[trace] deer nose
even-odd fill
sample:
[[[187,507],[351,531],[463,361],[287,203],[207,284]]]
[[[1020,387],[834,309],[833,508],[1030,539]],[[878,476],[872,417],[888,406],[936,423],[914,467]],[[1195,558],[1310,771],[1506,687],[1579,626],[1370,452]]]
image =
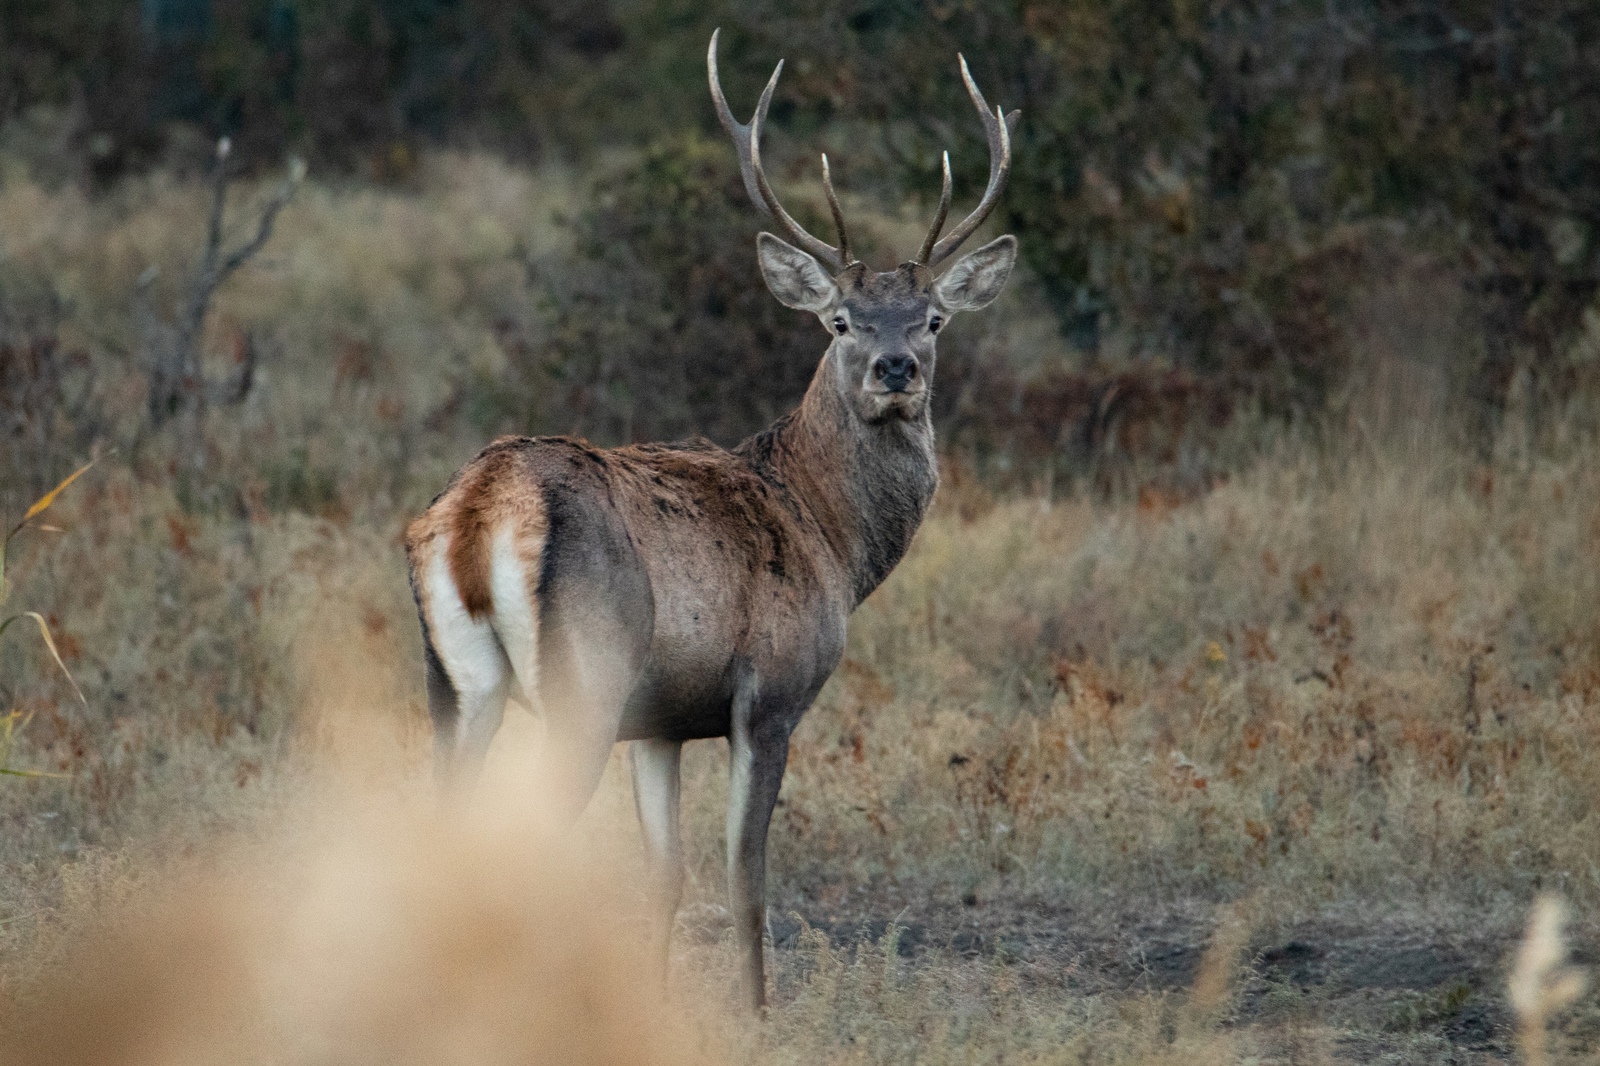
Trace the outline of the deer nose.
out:
[[[906,353],[878,356],[873,362],[872,369],[874,377],[890,391],[902,392],[918,372],[918,361],[914,355]]]

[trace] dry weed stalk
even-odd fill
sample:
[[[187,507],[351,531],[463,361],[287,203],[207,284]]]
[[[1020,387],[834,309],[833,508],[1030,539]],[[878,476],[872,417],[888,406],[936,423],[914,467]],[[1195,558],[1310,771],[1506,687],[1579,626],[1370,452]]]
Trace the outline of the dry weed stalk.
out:
[[[1517,1040],[1527,1066],[1543,1066],[1548,1060],[1548,1023],[1558,1014],[1573,1003],[1586,987],[1586,975],[1579,969],[1565,964],[1567,949],[1563,931],[1567,916],[1565,904],[1556,896],[1546,893],[1535,902],[1524,937],[1519,946],[1508,984],[1509,999],[1518,1021]]]
[[[0,717],[0,775],[29,778],[61,778],[67,775],[40,771],[20,769],[11,765],[12,753],[18,733],[25,728],[32,719],[32,715],[19,710],[13,710]]]
[[[1212,1022],[1230,1003],[1241,956],[1248,944],[1251,928],[1248,912],[1248,903],[1242,902],[1227,908],[1203,956],[1186,1004],[1192,1023],[1198,1026]]]
[[[12,539],[26,529],[55,502],[62,492],[95,463],[92,459],[59,483],[30,507],[19,522],[0,541],[0,610],[4,607],[9,592],[6,570],[7,553]],[[14,623],[26,619],[36,624],[44,645],[81,702],[88,704],[61,655],[44,616],[36,611],[23,611],[0,618],[0,635]],[[11,768],[10,759],[16,733],[25,727],[31,716],[14,710],[0,717],[0,774],[28,777],[59,776]]]
[[[1175,1040],[1167,1054],[1159,1053],[1154,1057],[1189,1063],[1221,1064],[1238,1060],[1236,1034],[1223,1024],[1234,1002],[1241,956],[1248,945],[1251,929],[1249,901],[1242,901],[1224,909],[1219,923],[1203,955],[1194,981],[1176,1019]]]

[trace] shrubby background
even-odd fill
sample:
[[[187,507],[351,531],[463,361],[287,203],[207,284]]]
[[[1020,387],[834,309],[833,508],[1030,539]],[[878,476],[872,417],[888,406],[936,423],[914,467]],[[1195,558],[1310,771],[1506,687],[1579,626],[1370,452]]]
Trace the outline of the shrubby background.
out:
[[[69,4],[11,2],[0,52],[0,111],[10,127],[47,126],[20,152],[41,180],[81,182],[98,196],[136,175],[197,166],[193,134],[230,134],[258,170],[299,151],[320,174],[404,189],[431,148],[487,148],[521,162],[605,175],[572,206],[573,248],[560,256],[553,335],[510,338],[535,375],[559,372],[590,432],[608,439],[703,430],[725,440],[753,430],[804,388],[789,319],[750,293],[747,249],[753,223],[705,94],[703,50],[711,29],[721,24],[731,97],[748,107],[777,57],[790,60],[775,106],[770,149],[789,178],[811,184],[816,149],[828,149],[857,200],[894,218],[925,218],[937,193],[937,152],[950,147],[963,193],[981,187],[985,154],[953,65],[961,49],[989,97],[1024,111],[1000,229],[1020,231],[1037,303],[1054,330],[1048,353],[973,386],[986,400],[959,420],[975,445],[1039,462],[1065,447],[1080,459],[1121,415],[1133,423],[1196,407],[1213,423],[1253,404],[1279,418],[1340,407],[1374,315],[1434,318],[1454,332],[1430,352],[1403,335],[1394,354],[1439,376],[1479,442],[1487,439],[1519,370],[1528,370],[1542,399],[1567,393],[1571,348],[1595,295],[1600,214],[1600,12],[1580,0],[1200,2],[1196,0],[1097,0],[825,3],[797,12],[786,4],[463,0],[90,0]],[[1034,416],[1003,428],[994,409],[1006,395]],[[670,403],[642,417],[630,397],[665,388]],[[506,417],[543,427],[542,416],[505,399]],[[1036,422],[1075,421],[1064,441]],[[879,258],[907,254],[901,233]],[[1417,289],[1394,307],[1396,283]],[[530,247],[531,270],[549,250]]]

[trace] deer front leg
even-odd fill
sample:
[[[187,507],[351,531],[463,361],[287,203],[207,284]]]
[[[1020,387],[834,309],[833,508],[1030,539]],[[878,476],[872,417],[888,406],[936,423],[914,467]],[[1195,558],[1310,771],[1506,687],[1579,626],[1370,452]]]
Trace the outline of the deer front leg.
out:
[[[681,742],[662,739],[633,741],[629,751],[635,800],[648,862],[652,902],[657,908],[657,944],[663,977],[665,976],[675,915],[682,897],[682,871],[679,815]]]
[[[730,742],[730,789],[727,828],[729,896],[737,946],[741,956],[741,995],[753,1010],[760,1011],[766,1003],[763,936],[765,921],[765,851],[770,820],[779,792],[787,760],[789,731],[783,724],[753,723],[754,699],[735,700]]]

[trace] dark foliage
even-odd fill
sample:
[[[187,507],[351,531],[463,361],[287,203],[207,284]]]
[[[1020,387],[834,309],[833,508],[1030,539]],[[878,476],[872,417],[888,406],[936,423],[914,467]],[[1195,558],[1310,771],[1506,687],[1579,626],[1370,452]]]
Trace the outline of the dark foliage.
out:
[[[160,158],[168,122],[196,123],[211,137],[230,133],[245,156],[276,161],[290,145],[321,163],[351,168],[381,180],[405,177],[419,141],[444,139],[461,127],[487,134],[510,127],[513,135],[495,138],[506,148],[525,147],[541,138],[548,91],[563,70],[579,67],[622,45],[621,31],[603,4],[506,0],[208,0],[8,0],[0,10],[0,119],[39,103],[73,104],[81,110],[81,143],[93,173],[107,179]]]
[[[11,115],[37,101],[79,102],[83,146],[94,172],[109,176],[159,153],[163,123],[178,117],[235,137],[246,155],[276,161],[287,146],[377,179],[404,179],[421,142],[474,138],[520,153],[654,142],[671,131],[719,137],[705,93],[703,53],[712,26],[724,26],[724,80],[733,99],[751,102],[777,56],[790,61],[772,114],[776,160],[798,145],[830,147],[852,190],[932,202],[938,150],[951,148],[961,196],[982,186],[985,150],[955,73],[954,54],[964,50],[990,99],[1023,109],[1014,176],[1002,209],[1067,338],[1096,374],[1148,363],[1248,391],[1270,411],[1315,410],[1344,375],[1352,294],[1385,282],[1374,242],[1445,264],[1474,296],[1477,410],[1491,419],[1517,367],[1552,373],[1600,282],[1600,9],[1592,0],[973,0],[967,3],[843,0],[800,6],[764,0],[611,2],[480,0],[87,0],[73,5],[10,0],[0,41],[0,108]],[[813,341],[749,284],[749,209],[737,192],[722,143],[705,150],[689,137],[605,191],[583,222],[580,263],[539,268],[561,328],[537,348],[566,382],[572,421],[618,437],[704,429],[722,437],[756,420],[805,378]]]
[[[531,332],[507,323],[501,337],[522,377],[512,394],[537,398],[538,408],[521,414],[526,425],[569,430],[604,442],[658,439],[703,433],[727,445],[766,425],[798,402],[829,339],[814,317],[779,306],[755,277],[754,238],[758,218],[745,193],[732,153],[724,143],[690,135],[653,146],[636,166],[601,186],[591,207],[575,221],[576,255],[529,261],[531,292],[545,304],[539,321],[550,323]]]
[[[87,353],[64,344],[58,332],[67,309],[55,291],[0,265],[0,468],[7,472],[0,495],[0,514],[11,515],[56,484],[98,429],[88,404],[92,382],[92,364]]]

